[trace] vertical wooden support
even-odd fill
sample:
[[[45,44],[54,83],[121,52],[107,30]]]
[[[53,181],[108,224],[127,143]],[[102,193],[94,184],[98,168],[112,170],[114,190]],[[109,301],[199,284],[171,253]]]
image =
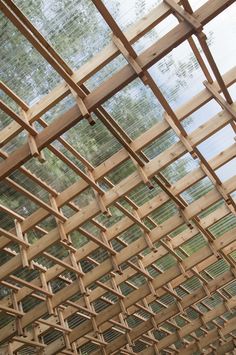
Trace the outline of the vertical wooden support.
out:
[[[121,294],[122,295],[120,288],[117,284],[116,281],[116,276],[113,274],[111,274],[111,285],[112,287],[116,292]],[[120,305],[121,308],[121,312],[124,318],[125,316],[125,319],[128,315],[127,310],[124,303],[123,298],[124,297],[119,297],[119,301],[118,301]]]
[[[183,219],[185,223],[191,231],[192,229],[193,231],[193,226],[191,222],[186,213],[185,209],[181,209],[180,207],[179,211],[180,215]]]
[[[118,264],[117,259],[117,255],[116,251],[112,248],[111,244],[108,240],[107,235],[106,237],[106,232],[102,231],[99,233],[101,234],[101,238],[104,243],[104,244],[108,246],[108,251],[111,255],[111,260],[113,267],[114,272],[118,273],[118,274],[122,275],[123,272]]]
[[[196,33],[195,33],[198,39],[204,53],[213,72],[225,97],[228,103],[231,104],[233,103],[232,99],[228,91],[221,75],[213,57],[209,48],[206,41],[206,36],[203,32],[203,28],[201,23],[194,17],[190,7],[189,2],[187,7],[190,12],[191,10],[191,14],[183,9],[177,4],[172,0],[165,0],[165,1],[170,7],[170,8],[180,16],[195,29]],[[186,6],[186,1],[185,3],[185,8]]]
[[[68,334],[69,330],[69,329],[64,318],[62,309],[59,306],[57,309],[57,313],[59,320],[60,323],[62,327],[66,329],[67,327],[68,329],[68,333],[65,329],[63,332],[63,335],[66,347],[66,349],[71,350],[71,346]]]
[[[16,323],[16,329],[18,336],[24,336],[24,333],[22,325],[21,316],[19,315],[18,314],[15,321]],[[20,303],[18,303],[17,298],[16,292],[14,289],[12,292],[12,302],[14,310],[15,310],[20,313],[22,311]]]
[[[143,234],[148,247],[149,248],[154,252],[157,252],[157,249],[153,243],[150,236],[150,232],[145,230],[144,229],[144,234]],[[141,220],[138,210],[135,208],[134,207],[133,212],[134,216],[142,223],[143,223]]]
[[[79,354],[77,350],[77,347],[76,342],[74,342],[70,345],[72,345],[72,350],[74,355],[78,355]]]
[[[6,355],[14,355],[12,342],[9,342],[7,347],[7,351]]]
[[[40,325],[38,324],[33,324],[32,330],[33,332],[33,338],[35,342],[41,345],[40,348],[38,345],[37,351],[37,355],[43,355],[45,354],[44,349],[44,347],[43,338],[40,339]]]
[[[25,267],[29,267],[29,263],[27,253],[27,247],[23,246],[25,245],[20,245],[20,253],[22,261],[22,266]],[[27,242],[27,240],[25,240],[25,238],[22,232],[21,224],[22,223],[15,219],[15,224],[16,234],[19,239],[24,241]]]
[[[215,90],[214,86],[209,83],[206,81],[203,82],[203,83],[212,96],[216,101],[222,108],[222,109],[227,111],[232,117],[232,121],[230,122],[231,126],[235,133],[236,133],[236,108],[232,106],[234,105],[233,104],[229,104],[218,92],[219,91]]]
[[[49,292],[53,295],[51,288],[51,286],[49,282],[48,283],[45,276],[45,272],[41,271],[40,274],[40,278],[43,289],[47,292]],[[46,299],[47,306],[48,312],[49,315],[53,315],[55,314],[52,302],[52,296],[50,296],[48,295]]]
[[[87,290],[84,285],[83,278],[83,272],[80,263],[76,260],[75,253],[74,251],[70,251],[69,253],[72,266],[76,269],[78,270],[77,277],[78,281],[79,289],[82,295],[89,296],[89,294]]]
[[[40,163],[44,163],[46,160],[43,152],[41,151],[40,153],[39,151],[36,143],[35,136],[29,133],[28,136],[28,142],[30,150],[32,157],[36,157]],[[22,116],[24,121],[31,126],[32,126],[29,121],[27,113],[25,110],[21,109]]]
[[[194,267],[191,269],[192,271],[198,278],[202,284],[202,286],[204,289],[208,298],[211,298],[211,294],[209,288],[208,289],[208,284],[207,280],[204,279],[204,277],[202,277],[198,270],[197,266],[195,267]]]
[[[162,245],[169,251],[178,262],[178,267],[180,268],[183,275],[186,280],[188,277],[187,273],[185,269],[183,260],[182,259],[175,251],[171,242],[171,238],[170,237],[166,237],[161,240]]]
[[[64,226],[62,221],[57,218],[55,218],[57,224],[58,230],[60,237],[61,241],[64,243],[70,244],[70,241],[67,236],[65,232]],[[59,209],[57,205],[55,197],[51,195],[49,195],[50,200],[52,208],[56,211],[62,214],[62,213]]]
[[[236,214],[236,205],[233,200],[233,199],[229,197],[225,191],[221,181],[217,175],[208,162],[197,148],[192,146],[190,142],[184,129],[182,127],[182,131],[177,127],[175,123],[170,116],[165,113],[164,117],[167,121],[171,127],[179,137],[182,142],[194,159],[199,158],[201,167],[204,172],[209,178],[215,186],[218,191],[222,196],[226,203],[234,214]],[[214,97],[218,100],[222,107],[224,107],[231,115],[236,117],[236,114],[230,105],[226,102],[223,99],[212,87],[212,86],[205,82],[205,85]],[[187,225],[192,229],[191,223],[189,221],[186,217],[185,213],[184,208],[181,208],[180,211]],[[198,222],[196,218],[193,218],[194,222]]]
[[[158,297],[158,295],[157,291],[153,285],[153,278],[149,275],[142,262],[143,257],[140,254],[137,259],[137,262],[141,270],[143,271],[145,277],[145,275],[150,276],[151,277],[147,277],[147,283],[150,290],[150,292],[153,296],[154,298],[157,297]]]
[[[100,193],[93,188],[93,190],[95,197],[97,201],[97,203],[102,213],[108,217],[112,216],[108,208],[106,207],[104,202],[103,199],[104,191],[103,193],[101,189],[101,191]],[[86,170],[88,175],[93,182],[96,183],[92,172],[91,170],[87,168]]]

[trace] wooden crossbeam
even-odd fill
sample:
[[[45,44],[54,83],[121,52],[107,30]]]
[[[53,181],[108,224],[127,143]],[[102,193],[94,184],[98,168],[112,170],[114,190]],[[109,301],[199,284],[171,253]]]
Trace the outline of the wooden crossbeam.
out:
[[[217,125],[217,122],[216,117],[214,118],[215,126],[210,125],[211,121],[208,122],[204,127],[204,132],[208,132],[210,127],[210,130],[212,130],[212,127],[216,128],[217,127],[224,127],[225,123],[226,125],[228,121],[224,121],[223,118],[223,116],[219,116],[219,120],[218,121],[220,124],[220,126]],[[66,190],[64,196],[65,196],[64,201],[60,198],[59,200],[59,204],[60,206],[62,202],[66,203],[64,202],[68,201],[68,195],[71,198],[75,197],[74,191],[78,191],[78,184],[74,184],[74,189],[72,186],[71,188]],[[43,214],[46,218],[46,215],[42,213],[44,211],[40,210],[38,212],[37,211],[39,220],[41,220]],[[202,130],[199,130],[198,134],[195,136],[200,138],[199,141],[200,142],[201,142],[203,138],[201,137],[202,133]],[[32,223],[29,221],[33,221],[36,219],[34,218],[27,221],[30,223],[26,223],[28,229],[31,225],[32,227]],[[156,130],[152,130],[155,132],[159,132],[160,128],[158,126]],[[22,226],[23,230],[27,230],[24,227],[24,222]],[[196,143],[194,139],[192,143],[195,145]],[[208,133],[205,137],[209,137]],[[104,174],[103,170],[102,172],[101,170],[101,174]],[[192,138],[190,135],[190,140],[192,140]],[[139,144],[137,141],[137,145],[139,146]],[[108,163],[106,166],[110,166]],[[73,195],[70,193],[73,192]],[[212,131],[215,132],[215,130]],[[96,173],[96,168],[95,171]],[[97,173],[96,176],[98,175]]]
[[[172,32],[178,33],[178,43],[183,42],[191,33],[191,29],[184,26],[181,22],[177,27],[168,33],[165,37],[165,46],[162,46],[162,39],[158,41],[148,49],[143,52],[139,57],[140,65],[146,69],[147,69],[171,50],[172,50],[174,44],[177,39],[173,39]],[[106,100],[109,95],[113,94],[126,85],[129,81],[134,79],[135,75],[128,64],[121,71],[114,74],[113,77],[104,82],[96,91],[88,96],[85,101],[88,110],[92,109]],[[52,142],[57,137],[63,133],[74,124],[78,122],[78,120],[81,116],[77,107],[73,107],[66,113],[67,119],[65,120],[63,115],[44,130],[37,135],[37,145],[39,150],[43,149],[47,144]],[[5,176],[19,167],[24,162],[29,159],[30,155],[29,146],[24,145],[9,156],[8,159],[0,164],[0,179],[4,178]],[[196,13],[200,21],[205,25],[215,14],[232,4],[233,0],[227,0],[222,3],[214,2],[210,0],[211,6],[204,4]],[[1,8],[3,7],[5,12],[10,13],[2,1],[1,3]]]
[[[58,266],[55,270],[56,270],[57,270],[58,273],[62,272],[64,270],[60,270],[60,268],[58,269]],[[222,214],[221,216],[218,216],[218,218],[222,218]],[[175,243],[175,247],[176,247],[179,245]],[[26,295],[29,293],[23,293],[23,296],[25,294]],[[185,240],[186,242],[186,239],[183,239],[183,242]],[[226,212],[227,214],[227,211],[223,212],[225,213]],[[80,258],[79,254],[78,257],[79,258]],[[54,271],[54,275],[55,273],[55,271]],[[204,225],[206,226],[205,223]],[[213,218],[212,220],[214,220]]]
[[[91,249],[90,249],[91,251],[93,250]],[[119,229],[120,231],[120,228]]]
[[[80,308],[79,304],[77,307],[75,304],[75,308],[81,309]],[[68,315],[72,313],[70,312],[68,312]],[[74,307],[74,302],[73,305]],[[227,278],[227,280],[228,280],[228,279]],[[151,301],[151,300],[150,299],[150,301]],[[68,309],[68,311],[69,311],[69,310]]]
[[[56,302],[62,302],[62,299],[66,297],[70,297],[71,293],[75,289],[76,285],[72,284],[70,288],[70,294],[69,291],[69,287],[67,287],[67,291],[66,295],[64,290],[61,290],[63,291],[57,293],[54,297],[53,303],[55,307],[56,305],[55,301]],[[211,251],[209,247],[205,247],[205,250],[206,254],[204,254],[203,249],[200,250],[191,257],[189,257],[189,262],[191,259],[195,263],[199,263],[199,260],[197,260],[196,256],[197,254],[199,259],[200,258],[200,260],[203,260],[210,255],[211,255]],[[195,265],[191,265],[193,264],[187,262],[187,258],[184,263],[185,265],[186,270]],[[36,312],[36,311],[37,306],[34,310],[31,315],[33,318],[38,316]],[[160,275],[161,278],[163,278],[165,283],[166,283],[167,278],[166,279],[166,274],[164,275]],[[142,297],[140,290],[139,288],[136,293],[137,293],[138,297]],[[170,276],[171,278],[176,276],[176,274],[170,271]],[[177,267],[178,271],[178,275],[182,274],[182,270]],[[223,239],[226,244],[226,239],[221,238],[221,245],[219,242],[219,244],[221,248]],[[86,274],[84,281],[86,285]],[[4,336],[5,331],[4,333],[3,331],[1,336]],[[229,243],[229,239],[227,239],[228,244]],[[146,286],[145,285],[145,290],[147,290]],[[98,273],[95,277],[97,276],[98,278]],[[88,281],[89,283],[92,281]],[[24,318],[21,319],[24,320]],[[40,312],[42,311],[41,309]]]
[[[166,319],[168,319],[169,314],[172,312],[174,311],[172,309],[176,310],[174,312],[178,314],[179,312],[178,306],[177,305],[173,305],[169,310],[167,315],[167,312],[164,312],[156,316],[157,323],[162,322]],[[144,327],[146,331],[147,330],[149,326],[151,330],[153,326],[151,321],[150,320],[139,326],[138,327],[140,330],[140,334],[142,334],[143,330]],[[193,295],[192,295],[187,296],[187,298],[189,303],[194,302],[193,299],[194,297],[196,301],[196,297],[197,298],[194,293]],[[75,336],[75,330],[73,330],[70,335],[73,340],[74,340]],[[56,345],[58,350],[60,346],[60,345],[58,342],[54,342],[53,347],[54,345],[54,350]],[[51,354],[50,347],[47,350],[47,354]],[[126,343],[126,339],[125,336],[123,338],[124,344]],[[196,291],[196,295],[197,293],[199,298],[200,296],[201,298],[199,290],[198,293]],[[138,292],[136,293],[141,292],[141,289],[140,289],[136,291]],[[134,332],[135,336],[136,336],[137,332]],[[113,344],[114,342],[111,345],[111,346],[115,346]],[[120,339],[116,341],[119,342]],[[188,328],[186,327],[186,329],[190,329]],[[74,331],[74,335],[73,337],[73,333]]]
[[[170,11],[168,7],[161,3],[161,4],[154,8],[150,13],[128,29],[126,35],[130,42],[132,43],[136,41],[159,23],[169,15]],[[90,77],[119,54],[118,49],[111,43],[100,52],[100,53],[95,56],[95,60],[93,59],[81,67],[81,68],[74,72],[75,81],[82,83],[86,81]],[[38,117],[39,117],[64,97],[71,93],[68,86],[63,83],[59,85],[47,95],[40,100],[29,109],[30,116],[33,122]],[[10,139],[20,132],[20,127],[17,125],[11,124],[0,133],[0,142],[6,141],[6,139]],[[22,106],[19,104],[23,109],[27,110],[28,106]],[[17,98],[14,93],[12,97],[15,101]],[[2,90],[4,86],[1,87]]]

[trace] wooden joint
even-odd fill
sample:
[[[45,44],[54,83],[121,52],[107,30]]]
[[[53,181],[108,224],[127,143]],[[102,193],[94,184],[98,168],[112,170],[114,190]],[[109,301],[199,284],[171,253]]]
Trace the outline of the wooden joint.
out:
[[[151,322],[155,331],[158,331],[158,326],[156,322],[155,317],[153,314],[151,317]]]
[[[191,222],[188,218],[186,213],[184,209],[179,209],[180,215],[183,219],[186,224],[190,230],[194,230],[192,229],[194,228]]]
[[[162,287],[166,292],[170,294],[174,297],[180,302],[182,299],[172,287],[171,283],[170,283],[167,285]]]
[[[151,251],[152,250],[155,254],[157,252],[157,248],[153,243],[151,239],[150,234],[149,232],[144,232],[144,235],[147,245]]]
[[[188,275],[184,265],[184,261],[182,261],[178,263],[178,265],[184,278],[187,280],[188,279]]]
[[[114,289],[115,288],[110,287],[107,285],[99,281],[96,281],[96,284],[102,288],[103,288],[109,292],[113,293],[115,295],[120,299],[124,299],[125,296],[118,290]]]
[[[42,286],[47,293],[48,291],[51,295],[46,297],[46,302],[49,316],[50,315],[54,315],[55,313],[52,303],[52,295],[53,295],[50,283],[48,283],[46,279],[45,272],[41,271],[43,272],[40,272],[40,278]]]
[[[70,90],[72,94],[75,99],[81,113],[83,117],[87,119],[87,120],[91,126],[95,125],[96,122],[94,120],[91,116],[91,115],[86,106],[83,99],[77,95],[77,94],[70,86]]]
[[[30,151],[32,157],[37,158],[40,163],[44,163],[46,160],[45,156],[43,152],[44,151],[39,151],[36,141],[35,136],[36,138],[37,134],[33,134],[29,132],[28,135],[28,143]],[[30,124],[27,113],[26,111],[22,109],[21,111],[23,119],[28,125],[34,129],[32,124]]]
[[[73,268],[77,270],[77,277],[79,288],[80,291],[82,295],[86,296],[90,296],[89,295],[88,289],[85,286],[83,280],[83,275],[84,275],[80,264],[81,263],[77,262],[74,250],[72,253],[72,251],[69,253],[71,262]]]
[[[142,262],[138,259],[138,266],[132,262],[130,261],[127,262],[133,269],[140,273],[145,277],[146,277],[148,281],[152,281],[153,279],[153,278],[146,270],[143,266]],[[156,293],[153,290],[154,294]]]
[[[128,345],[132,348],[134,346],[134,342],[132,341],[130,336],[128,332],[126,332],[126,336]]]
[[[208,284],[202,284],[202,286],[208,298],[211,299],[212,298],[211,293],[207,285]]]
[[[46,162],[46,158],[44,153],[42,149],[39,153],[39,154],[37,158],[40,163],[43,164]]]
[[[68,335],[71,330],[68,327],[65,320],[64,319],[63,313],[62,309],[58,308],[57,311],[58,316],[60,324],[63,330],[63,335],[66,347],[66,349],[71,350],[71,346],[70,341]]]
[[[20,253],[22,261],[22,266],[25,267],[29,267],[29,262],[27,252],[28,246],[24,245],[20,245]],[[23,234],[21,226],[21,222],[18,222],[20,221],[16,219],[14,220],[15,224],[16,234],[18,238],[28,244],[28,243],[26,235]]]
[[[234,277],[236,278],[236,265],[232,265],[231,267],[231,271]]]
[[[151,293],[154,298],[158,297],[158,294],[153,284],[152,280],[149,280],[147,281],[149,289]]]
[[[176,334],[178,338],[178,339],[182,345],[183,343],[184,345],[184,340],[181,334],[181,329],[176,329]],[[179,309],[180,314],[181,314],[184,312],[180,310],[182,309],[183,311],[182,306],[181,307],[178,301],[177,304],[177,305]]]
[[[191,14],[184,9],[180,6],[173,0],[164,0],[165,3],[170,7],[172,11],[178,15],[185,21],[194,28],[197,33],[201,32],[203,28],[202,24]]]
[[[221,343],[227,342],[226,341],[226,339],[220,328],[217,329],[218,332]]]
[[[112,256],[116,256],[117,254],[117,252],[112,248],[111,244],[108,240],[106,236],[106,233],[102,231],[100,233],[102,241],[105,244],[103,244],[104,246],[107,250]]]
[[[112,255],[111,258],[111,262],[113,267],[113,271],[118,274],[121,275],[123,275],[123,272],[121,268],[118,263],[117,258],[117,256],[116,255]]]
[[[181,124],[177,117],[175,115],[172,117],[166,112],[164,112],[163,116],[173,130],[179,138],[180,140],[183,144],[188,152],[189,152],[193,159],[197,159],[198,157],[193,146],[192,146],[187,134],[187,133],[184,128]]]
[[[99,192],[92,187],[94,194],[96,200],[100,210],[105,216],[110,217],[112,216],[109,209],[106,206],[103,199],[104,191],[103,193],[102,188],[100,192]],[[93,172],[91,170],[87,168],[86,170],[88,175],[92,181],[93,182],[95,183],[95,178],[94,180]]]
[[[15,323],[16,329],[18,336],[25,336],[25,333],[23,329],[22,324],[21,318],[22,318],[24,314],[22,306],[23,305],[19,302],[18,304],[17,296],[15,291],[13,291],[12,294],[12,302],[14,310],[14,313],[12,313],[16,316]]]
[[[232,308],[230,306],[230,302],[229,304],[228,300],[224,300],[224,304],[228,312],[232,314],[233,312]]]
[[[138,63],[137,56],[135,57],[127,50],[122,42],[117,36],[113,34],[112,38],[115,45],[128,62],[131,66],[137,75],[138,75],[145,85],[148,85],[148,80],[147,76],[145,72]]]
[[[129,313],[127,309],[123,300],[124,299],[120,299],[119,302],[121,310],[121,312],[124,318],[127,318],[129,315]]]
[[[112,215],[110,211],[109,208],[107,208],[103,200],[103,196],[96,191],[94,191],[96,199],[97,199],[97,202],[101,211],[105,216],[109,217],[113,216]]]
[[[133,163],[137,169],[141,178],[143,182],[148,188],[150,190],[154,189],[154,186],[150,180],[147,176],[145,172],[143,167],[139,164],[137,162],[130,154],[130,157]]]
[[[209,240],[209,246],[213,254],[219,261],[222,257],[216,248],[215,243],[213,240]]]
[[[69,239],[68,238],[66,233],[65,232],[64,226],[64,222],[57,217],[55,218],[56,222],[60,239],[63,243],[70,244],[71,244]],[[49,197],[51,204],[52,208],[57,212],[55,213],[62,215],[60,216],[64,217],[60,210],[59,209],[57,205],[57,203],[55,197],[51,195],[49,195]]]
[[[28,135],[28,142],[30,150],[32,157],[39,157],[39,153],[37,145],[35,139],[32,135]]]

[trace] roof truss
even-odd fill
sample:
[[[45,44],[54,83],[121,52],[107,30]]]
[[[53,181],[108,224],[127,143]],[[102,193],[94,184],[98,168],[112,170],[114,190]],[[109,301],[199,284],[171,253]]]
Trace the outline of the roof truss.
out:
[[[236,181],[234,176],[223,182],[216,171],[235,158],[235,143],[208,161],[197,146],[228,125],[235,131],[236,107],[228,89],[236,82],[236,67],[225,73],[221,73],[207,43],[203,27],[232,4],[234,0],[209,0],[194,13],[188,1],[165,0],[126,32],[123,31],[101,0],[93,0],[94,5],[112,32],[110,43],[77,71],[73,71],[12,1],[0,0],[0,9],[3,13],[62,78],[63,82],[32,106],[24,102],[12,89],[1,81],[0,89],[19,106],[19,114],[1,100],[0,107],[13,121],[0,132],[0,178],[2,182],[34,203],[38,208],[30,215],[25,217],[1,204],[0,208],[14,223],[14,228],[1,228],[0,248],[7,258],[0,268],[1,284],[8,294],[0,300],[0,312],[5,320],[1,326],[0,341],[7,353],[12,354],[29,349],[36,349],[39,354],[81,354],[86,351],[92,354],[164,354],[203,352],[231,353],[235,347],[235,281],[236,227],[226,228],[217,239],[213,231],[216,225],[227,218],[234,218],[236,211],[235,197]],[[174,110],[148,70],[185,40],[189,45],[205,77],[203,90],[182,106]],[[104,107],[104,103],[137,78],[149,88],[164,110],[163,119],[135,139],[131,138]],[[85,119],[91,127],[96,126],[94,114],[117,140],[122,148],[96,167],[67,141],[64,134]],[[79,179],[60,193],[27,167],[27,162],[37,158],[42,165],[45,160],[44,149],[48,150],[76,174]],[[172,14],[178,19],[178,25],[139,55],[132,45]],[[206,106],[212,99],[219,104],[222,110],[189,134],[182,122],[193,113]],[[199,164],[175,183],[169,182],[162,171],[188,153]],[[85,82],[121,54],[128,63],[90,92]],[[171,129],[179,140],[151,160],[144,150]],[[42,116],[71,94],[76,104],[49,124]],[[206,177],[213,187],[201,197],[189,204],[183,196],[185,192]],[[33,194],[13,178],[17,170],[47,193],[47,201]],[[108,175],[122,167],[125,162],[132,162],[135,171],[115,185]],[[176,212],[160,224],[152,215],[168,204],[174,204]],[[150,196],[148,201],[139,205],[130,197],[130,193],[143,185],[146,189],[144,193]],[[26,141],[11,153],[7,154],[7,146],[22,132],[26,133]],[[77,231],[87,239],[87,243],[79,249],[74,246],[72,234]],[[94,196],[85,207],[74,201],[89,189]],[[199,237],[204,243],[197,251],[189,253],[184,246]],[[109,226],[100,219],[109,219],[115,207],[123,217]],[[133,228],[139,230],[141,236],[128,242],[122,235]],[[41,224],[48,218],[52,218],[57,227],[46,230]],[[53,246],[62,248],[65,254],[62,259],[51,251]],[[77,164],[56,146],[55,141],[81,163]],[[29,242],[27,234],[34,230],[40,237],[35,242]],[[218,276],[213,277],[208,270],[212,268],[223,268]],[[99,233],[92,233],[85,224],[90,222]],[[161,261],[171,259],[172,265],[165,268]],[[100,263],[94,255],[100,251],[104,258]],[[28,281],[24,274],[25,269],[34,276]],[[69,217],[62,211],[65,206],[72,211]],[[39,257],[51,264],[51,268],[38,261]],[[28,309],[25,305],[30,298],[34,305]],[[55,279],[61,286],[54,291]],[[37,130],[35,123],[41,126],[42,130]],[[85,260],[89,268],[83,268]],[[196,288],[191,290],[191,282]]]

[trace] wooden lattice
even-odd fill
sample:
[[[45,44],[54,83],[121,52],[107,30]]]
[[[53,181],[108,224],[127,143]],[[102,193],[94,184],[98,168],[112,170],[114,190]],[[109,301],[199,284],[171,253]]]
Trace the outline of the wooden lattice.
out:
[[[0,330],[1,354],[145,354],[167,354],[234,353],[236,336],[236,279],[236,226],[226,222],[236,214],[236,201],[233,193],[236,189],[235,174],[223,182],[217,173],[218,169],[236,157],[235,143],[209,160],[205,158],[198,145],[227,126],[236,131],[236,107],[228,90],[236,81],[236,67],[225,73],[220,73],[204,33],[204,27],[233,3],[233,0],[209,0],[194,12],[187,0],[165,0],[125,32],[121,28],[101,0],[91,0],[112,32],[110,43],[77,71],[73,71],[11,0],[0,0],[0,10],[62,78],[62,83],[30,107],[10,88],[2,81],[0,88],[19,107],[17,112],[1,100],[0,109],[13,120],[0,133],[0,180],[39,207],[27,217],[4,205],[0,205],[0,211],[9,217],[11,228],[1,227],[0,247],[2,252],[0,273],[3,295],[0,302]],[[203,89],[188,102],[174,110],[150,73],[150,68],[183,42],[188,42],[205,78]],[[162,106],[164,112],[162,120],[133,140],[104,107],[104,103],[137,78],[147,87]],[[66,140],[66,132],[76,125],[78,130],[85,118],[88,122],[88,129],[95,130],[99,119],[119,143],[121,148],[106,160],[95,166]],[[43,170],[47,160],[46,149],[78,176],[77,180],[63,191],[57,191],[28,167],[26,163],[35,158]],[[140,54],[134,48],[135,43],[168,17],[174,15],[178,21],[177,25]],[[221,106],[220,112],[189,133],[183,121],[212,100]],[[128,62],[91,92],[84,83],[119,55]],[[187,153],[196,166],[174,182],[169,181],[164,171]],[[171,145],[151,159],[145,152],[146,148],[171,131],[177,139]],[[70,94],[75,103],[71,108],[48,123],[41,117]],[[190,203],[186,201],[184,193],[204,179],[207,178],[212,187]],[[46,199],[29,191],[13,177],[17,170],[46,193]],[[132,172],[116,183],[109,176],[127,163],[132,164]],[[176,211],[159,224],[154,215],[171,202]],[[135,202],[130,193],[142,185],[145,196],[143,205]],[[24,142],[7,154],[7,147],[24,131]],[[78,248],[72,236],[76,231],[87,241]],[[87,190],[91,197],[85,205],[77,202]],[[46,230],[42,223],[50,217],[54,224]],[[223,232],[218,236],[213,230],[220,222]],[[119,211],[119,218],[113,220],[113,210]],[[96,230],[96,234],[85,226],[91,224]],[[123,236],[130,230],[134,231],[130,238]],[[33,231],[37,237],[33,240],[29,237]],[[60,150],[60,146],[70,154],[65,154]],[[61,258],[57,250],[63,250]],[[70,212],[67,216],[65,206]]]

